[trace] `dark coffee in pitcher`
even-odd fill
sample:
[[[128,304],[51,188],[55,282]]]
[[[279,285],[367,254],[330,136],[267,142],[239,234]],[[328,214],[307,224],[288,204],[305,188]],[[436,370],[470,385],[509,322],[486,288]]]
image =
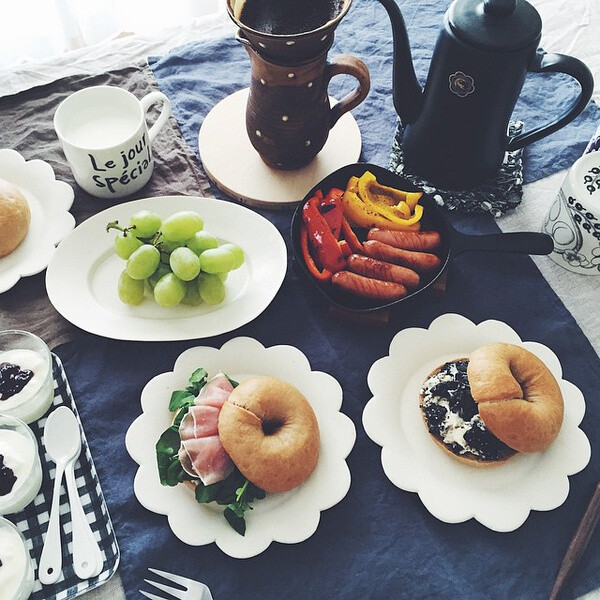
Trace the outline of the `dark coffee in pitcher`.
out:
[[[248,27],[254,30],[271,35],[292,35],[315,30],[324,25],[338,15],[343,8],[344,0],[246,0],[241,11],[240,21]]]

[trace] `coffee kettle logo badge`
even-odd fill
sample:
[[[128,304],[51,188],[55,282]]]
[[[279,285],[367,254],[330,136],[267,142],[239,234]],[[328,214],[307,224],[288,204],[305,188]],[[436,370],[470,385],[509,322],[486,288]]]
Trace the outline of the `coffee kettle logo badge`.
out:
[[[458,71],[449,76],[449,87],[451,92],[462,98],[467,96],[475,91],[474,79],[461,71]]]

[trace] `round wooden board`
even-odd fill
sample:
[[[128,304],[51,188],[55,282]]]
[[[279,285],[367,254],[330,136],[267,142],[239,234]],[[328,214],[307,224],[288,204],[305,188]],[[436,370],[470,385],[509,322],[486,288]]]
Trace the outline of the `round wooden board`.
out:
[[[249,88],[245,88],[223,99],[211,110],[204,120],[199,133],[199,152],[204,170],[217,187],[230,197],[247,205],[264,208],[292,208],[303,199],[310,189],[330,173],[345,165],[358,161],[361,149],[361,134],[354,117],[349,113],[344,114],[332,129],[325,145],[311,163],[301,169],[288,171],[275,169],[265,164],[250,142],[245,125],[245,113]]]

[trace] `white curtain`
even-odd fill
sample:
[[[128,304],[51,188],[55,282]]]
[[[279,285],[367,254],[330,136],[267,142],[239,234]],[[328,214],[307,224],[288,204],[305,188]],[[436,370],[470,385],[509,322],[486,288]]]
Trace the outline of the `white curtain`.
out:
[[[94,44],[106,39],[132,33],[150,33],[166,27],[175,26],[218,10],[219,0],[128,0],[4,0],[2,4],[2,17],[0,21],[0,67],[8,67],[30,61],[35,61],[70,50]]]

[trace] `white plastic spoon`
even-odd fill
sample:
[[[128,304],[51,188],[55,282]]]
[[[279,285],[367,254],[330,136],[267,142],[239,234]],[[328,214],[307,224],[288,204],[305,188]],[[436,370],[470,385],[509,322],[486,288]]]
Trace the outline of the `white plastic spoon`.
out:
[[[87,579],[96,576],[102,571],[103,559],[101,551],[96,541],[82,506],[75,482],[73,467],[75,461],[71,461],[66,467],[65,474],[70,505],[73,535],[73,567],[76,574],[80,579]]]
[[[61,482],[65,469],[73,465],[81,451],[81,442],[79,426],[73,412],[65,405],[53,411],[47,419],[44,430],[44,440],[47,453],[56,464],[56,469],[49,524],[38,568],[40,582],[45,585],[53,584],[59,579],[62,568],[62,556],[59,515]],[[78,577],[85,579],[93,576],[98,567],[94,540],[87,521],[78,494],[68,490],[71,509],[74,569]]]
[[[103,556],[86,516],[76,484],[74,472],[74,467],[81,450],[81,439],[78,435],[79,448],[75,457],[68,462],[65,468],[65,476],[71,512],[73,545],[73,565],[75,573],[80,579],[87,579],[97,575],[102,571],[103,563]],[[73,413],[69,410],[74,425],[79,433],[79,426]]]

